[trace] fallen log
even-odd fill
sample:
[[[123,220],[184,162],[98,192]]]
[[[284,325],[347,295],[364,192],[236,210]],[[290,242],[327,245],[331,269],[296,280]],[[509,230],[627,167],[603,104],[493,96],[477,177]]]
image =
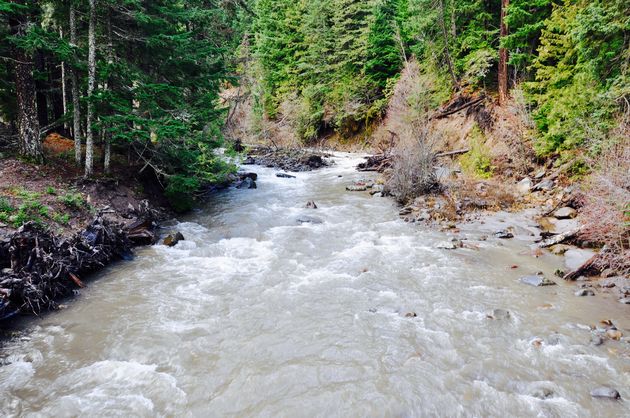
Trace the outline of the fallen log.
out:
[[[442,113],[432,117],[433,118],[437,119],[441,119],[456,113],[481,102],[486,98],[482,97],[467,103],[453,110],[446,112]]]
[[[563,242],[577,235],[581,229],[581,227],[579,227],[568,231],[561,234],[555,235],[549,238],[538,243],[538,248],[546,248]]]
[[[599,254],[596,254],[575,270],[567,274],[562,278],[565,280],[575,280],[581,276],[585,276],[593,274],[596,274],[600,272],[598,265],[599,258]]]
[[[449,156],[451,156],[463,154],[470,152],[470,148],[465,148],[467,149],[463,149],[446,152],[438,153],[434,156],[437,158]]]

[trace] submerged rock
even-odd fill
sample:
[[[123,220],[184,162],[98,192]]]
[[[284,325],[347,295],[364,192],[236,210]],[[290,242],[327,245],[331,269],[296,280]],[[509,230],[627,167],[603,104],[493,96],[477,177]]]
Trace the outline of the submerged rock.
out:
[[[322,224],[324,221],[322,219],[315,217],[304,215],[297,218],[296,221],[301,224],[307,223],[316,224]]]
[[[500,230],[494,233],[495,237],[502,239],[509,239],[514,237],[514,234],[511,232],[507,230]]]
[[[487,318],[492,319],[501,320],[505,320],[510,319],[511,315],[509,311],[504,309],[493,309],[493,310],[489,312],[486,314]]]
[[[305,207],[305,208],[310,209],[316,209],[318,208],[315,202],[311,200],[312,201],[308,201]]]
[[[163,243],[165,245],[171,247],[175,246],[178,242],[185,240],[184,235],[180,232],[178,232],[174,234],[169,234],[168,236],[164,238]]]
[[[254,181],[256,181],[258,177],[257,173],[251,172],[239,172],[237,174],[240,179],[241,180],[245,180],[243,179],[249,178]]]
[[[256,182],[249,177],[246,177],[244,180],[239,183],[236,187],[238,189],[256,189],[257,187]]]
[[[456,240],[448,241],[441,242],[437,244],[436,244],[435,248],[442,249],[449,249],[447,250],[455,249],[463,247],[463,243],[459,240],[455,239]]]
[[[604,398],[617,400],[621,398],[619,392],[616,390],[611,388],[605,387],[600,387],[592,390],[591,389],[590,395],[595,398]]]
[[[544,275],[531,275],[529,276],[524,276],[520,278],[520,282],[528,285],[538,287],[545,286],[556,285],[556,283],[544,277]]]
[[[589,289],[581,289],[575,292],[575,296],[581,297],[588,296],[595,296],[595,294],[593,290]]]
[[[281,178],[296,178],[296,176],[285,173],[276,173],[276,177]]]

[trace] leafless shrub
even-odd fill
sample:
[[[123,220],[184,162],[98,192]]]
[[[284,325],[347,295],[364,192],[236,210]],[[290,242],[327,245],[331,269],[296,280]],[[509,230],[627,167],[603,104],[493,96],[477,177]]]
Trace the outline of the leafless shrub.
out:
[[[630,144],[623,140],[603,153],[597,162],[597,169],[591,176],[585,187],[583,199],[584,203],[581,214],[581,220],[584,225],[581,234],[581,238],[587,241],[604,244],[605,248],[601,255],[602,267],[609,267],[621,274],[630,274]]]
[[[416,197],[438,189],[439,185],[435,169],[435,145],[437,137],[436,133],[430,132],[427,124],[422,125],[417,122],[412,124],[410,128],[416,133],[416,140],[399,143],[393,152],[392,157],[393,161],[390,176],[386,184],[388,190],[396,199],[400,203],[406,203]]]

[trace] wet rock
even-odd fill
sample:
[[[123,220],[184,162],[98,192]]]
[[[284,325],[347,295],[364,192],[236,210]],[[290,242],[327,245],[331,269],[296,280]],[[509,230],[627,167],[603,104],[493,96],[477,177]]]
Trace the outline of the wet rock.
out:
[[[623,336],[622,332],[616,329],[612,328],[611,328],[607,330],[606,331],[606,336],[611,339],[614,340],[619,341],[622,337]]]
[[[349,191],[355,192],[362,191],[366,191],[368,187],[367,186],[366,184],[357,183],[352,185],[346,186],[346,190]]]
[[[514,234],[511,232],[507,230],[500,230],[494,233],[495,238],[496,237],[502,239],[509,239],[514,237]]]
[[[244,165],[252,165],[256,164],[256,160],[253,157],[249,156],[241,163]]]
[[[630,305],[630,297],[625,297],[627,298],[623,298],[619,299],[619,303]]]
[[[408,318],[413,318],[417,317],[417,314],[414,312],[407,312],[404,316]]]
[[[533,182],[528,176],[517,183],[516,188],[517,192],[522,195],[524,195],[530,192],[533,186]]]
[[[257,187],[256,182],[249,177],[247,177],[236,186],[237,189],[256,189]]]
[[[576,217],[578,212],[574,209],[570,207],[564,207],[559,209],[554,212],[554,216],[558,219],[571,219]]]
[[[276,173],[276,177],[281,178],[295,178],[297,177],[286,173]]]
[[[530,275],[528,276],[524,276],[520,278],[520,282],[528,285],[538,287],[545,286],[556,285],[556,283],[548,279],[542,275]]]
[[[249,178],[254,181],[256,181],[258,177],[257,173],[251,172],[239,172],[237,174],[240,180],[245,180],[243,179]]]
[[[591,336],[590,343],[595,346],[599,346],[603,344],[604,342],[603,338],[600,336],[595,334]]]
[[[605,398],[610,399],[617,400],[621,398],[619,392],[616,390],[611,388],[605,387],[601,387],[591,390],[590,395],[595,398]]]
[[[589,289],[581,289],[575,292],[575,296],[581,297],[588,296],[595,296],[595,294],[593,290]]]
[[[310,209],[316,209],[318,208],[315,202],[311,200],[312,201],[308,201],[305,207],[305,208]]]
[[[510,319],[511,315],[509,311],[504,309],[493,309],[493,310],[487,313],[486,316],[487,318],[492,319],[501,320],[505,320]]]
[[[165,245],[171,247],[175,246],[178,242],[185,240],[184,236],[181,232],[177,232],[174,234],[170,234],[166,237],[164,238],[163,243]]]
[[[404,216],[412,213],[413,208],[409,206],[400,210],[399,213],[400,216]]]
[[[297,218],[296,221],[301,224],[307,223],[316,224],[322,224],[324,221],[322,219],[315,217],[303,215]]]
[[[450,250],[460,248],[464,245],[463,244],[460,240],[455,240],[453,241],[446,241],[436,244],[435,248],[442,249],[446,249]]]
[[[537,388],[532,392],[531,396],[535,397],[542,400],[547,399],[551,397],[553,397],[554,393],[551,389],[547,388]]]
[[[563,255],[569,250],[575,247],[563,244],[557,244],[551,247],[550,246],[550,251],[555,255],[559,255],[557,256]]]

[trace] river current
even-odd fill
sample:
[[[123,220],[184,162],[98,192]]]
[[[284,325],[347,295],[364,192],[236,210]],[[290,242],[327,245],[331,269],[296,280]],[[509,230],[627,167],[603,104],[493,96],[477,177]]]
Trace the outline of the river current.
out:
[[[627,336],[630,325],[629,308],[603,297],[574,297],[574,287],[565,283],[541,288],[521,284],[518,277],[542,270],[550,279],[563,260],[553,255],[532,256],[528,234],[506,241],[492,237],[490,225],[477,223],[463,227],[459,236],[468,239],[469,247],[449,251],[435,246],[454,235],[403,222],[392,200],[344,190],[346,185],[365,176],[353,169],[359,161],[356,155],[336,154],[334,167],[297,175],[297,179],[277,178],[272,168],[252,167],[259,175],[257,190],[228,190],[217,195],[204,208],[167,226],[183,233],[186,239],[172,248],[159,245],[138,250],[134,261],[117,263],[99,274],[62,310],[25,323],[17,337],[0,348],[4,366],[0,366],[0,415],[44,417],[105,416],[260,417],[502,417],[525,416],[551,417],[630,416],[630,344],[610,340],[600,346],[590,345],[590,327],[610,318]],[[614,387],[629,401],[593,400],[589,390],[601,386]],[[492,319],[487,314],[496,308],[510,311],[509,318]],[[316,201],[317,210],[304,208],[308,200]]]

